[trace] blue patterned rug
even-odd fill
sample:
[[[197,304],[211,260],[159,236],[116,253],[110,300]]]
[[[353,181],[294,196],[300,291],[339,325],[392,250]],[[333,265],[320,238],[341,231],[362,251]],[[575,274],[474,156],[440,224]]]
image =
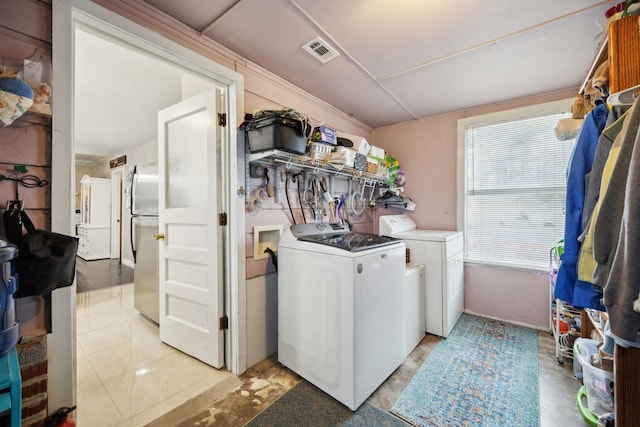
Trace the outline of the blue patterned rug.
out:
[[[538,368],[537,332],[533,329],[485,318],[463,314],[449,337],[438,343],[392,407],[391,412],[417,426],[458,427],[535,427],[539,425]]]

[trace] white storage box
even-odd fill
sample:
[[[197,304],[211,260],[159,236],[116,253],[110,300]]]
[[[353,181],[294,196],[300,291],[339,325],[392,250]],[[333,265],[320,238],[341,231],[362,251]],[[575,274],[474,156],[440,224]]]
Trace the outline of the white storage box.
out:
[[[337,137],[344,138],[349,140],[353,143],[353,147],[351,147],[353,150],[365,156],[367,156],[370,149],[370,145],[365,138],[356,135],[348,134],[341,132],[337,132]]]
[[[353,168],[355,159],[356,152],[348,148],[337,146],[334,152],[332,152],[329,158],[329,163],[340,164]]]
[[[330,155],[332,150],[333,146],[326,144],[318,142],[311,142],[309,145],[309,151],[310,155],[313,160],[322,160]]]
[[[614,383],[613,373],[596,367],[591,365],[591,355],[598,355],[597,341],[592,339],[578,338],[574,344],[574,357],[580,364],[582,371],[583,383],[586,389],[588,406],[591,412],[599,416],[614,411],[614,401],[613,397]]]
[[[383,149],[375,146],[371,146],[369,150],[368,157],[371,159],[379,161],[377,162],[381,162],[383,161],[385,157],[385,153]]]

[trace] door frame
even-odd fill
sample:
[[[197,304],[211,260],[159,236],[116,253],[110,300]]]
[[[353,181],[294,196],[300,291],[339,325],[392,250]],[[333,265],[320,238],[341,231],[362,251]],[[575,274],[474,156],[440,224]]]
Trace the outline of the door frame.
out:
[[[111,259],[119,259],[122,263],[122,228],[124,192],[124,168],[122,167],[111,170],[111,237]]]
[[[73,219],[75,170],[73,134],[74,124],[74,32],[79,26],[96,30],[106,37],[126,38],[127,42],[150,54],[227,85],[227,125],[226,138],[228,145],[226,178],[228,183],[227,202],[229,220],[227,229],[225,269],[228,273],[225,291],[225,306],[228,310],[229,330],[225,338],[225,357],[228,369],[238,376],[246,370],[246,321],[244,223],[244,198],[240,193],[244,177],[241,165],[244,158],[243,144],[239,146],[238,129],[244,114],[244,76],[168,39],[157,32],[143,27],[94,3],[83,0],[56,0],[52,5],[52,40],[53,87],[56,91],[56,101],[53,105],[52,126],[52,164],[57,165],[52,171],[52,202],[51,206],[52,230],[65,233],[72,233]],[[48,405],[53,408],[76,404],[76,330],[75,303],[76,285],[71,287],[57,289],[52,296],[52,333],[48,336],[49,358]]]

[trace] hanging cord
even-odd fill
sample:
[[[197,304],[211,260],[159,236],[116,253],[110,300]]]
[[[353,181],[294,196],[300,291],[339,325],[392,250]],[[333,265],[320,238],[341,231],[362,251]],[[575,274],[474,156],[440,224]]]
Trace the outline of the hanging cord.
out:
[[[41,179],[34,175],[24,175],[20,177],[12,176],[5,176],[0,174],[0,181],[5,180],[10,180],[16,182],[16,189],[18,184],[20,184],[27,188],[43,187],[49,184],[48,181]]]
[[[27,174],[17,178],[17,173],[7,176],[0,174],[0,181],[6,180],[15,181],[15,201],[18,202],[20,201],[19,196],[19,184],[27,188],[43,187],[48,184],[48,181],[41,179],[34,175]]]
[[[332,222],[336,222],[335,213],[335,208],[334,201],[333,197],[329,194],[323,182],[326,178],[326,177],[320,180],[319,179],[320,186],[324,200],[325,200],[328,206],[329,210],[330,221]]]
[[[303,223],[307,223],[306,217],[304,211],[304,205],[303,207],[300,191],[301,191],[300,186],[300,180],[299,176],[294,176],[294,180],[295,178],[297,181],[297,190],[299,203],[302,214],[303,219]]]
[[[350,201],[350,205],[352,212],[355,216],[359,216],[363,213],[365,208],[364,192],[365,184],[363,180],[360,187],[355,191],[351,194]]]
[[[21,212],[23,207],[19,195],[19,186],[21,185],[27,188],[43,187],[48,184],[48,181],[41,179],[34,175],[24,175],[21,177],[16,176],[21,172],[19,171],[14,171],[8,176],[0,174],[0,181],[7,180],[15,182],[15,200],[7,202],[7,211],[11,211],[13,214],[17,215],[18,221],[21,225]]]
[[[274,266],[276,272],[278,271],[277,264],[277,257],[276,253],[270,248],[268,247],[262,252],[264,253],[268,253]]]
[[[340,204],[342,216],[341,217],[345,224],[348,226],[349,230],[352,230],[353,227],[350,221],[348,216],[346,203],[347,201],[347,197],[343,193],[340,197]]]
[[[292,219],[294,225],[298,224],[297,223],[292,211],[291,204],[289,199],[288,188],[289,176],[287,173],[285,181],[285,194],[287,202]]]
[[[306,183],[307,190],[305,191],[304,198],[305,200],[308,204],[311,211],[313,220],[315,221],[316,219],[316,212],[314,208],[313,199],[314,198],[313,179],[314,178],[310,177],[305,181]]]
[[[266,184],[265,185],[268,197],[273,197],[274,193],[274,189],[270,182],[269,171],[269,170],[266,166],[264,169],[264,176]]]

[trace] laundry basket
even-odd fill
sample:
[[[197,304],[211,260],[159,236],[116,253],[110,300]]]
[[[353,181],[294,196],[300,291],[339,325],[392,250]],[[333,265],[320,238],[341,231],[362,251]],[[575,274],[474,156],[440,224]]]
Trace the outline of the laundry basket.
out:
[[[589,410],[598,416],[609,412],[613,412],[614,408],[614,401],[613,396],[614,384],[613,373],[596,367],[591,364],[591,357],[598,354],[597,341],[592,339],[578,338],[574,344],[574,357],[580,364],[582,372],[584,388],[586,389],[586,395]]]

